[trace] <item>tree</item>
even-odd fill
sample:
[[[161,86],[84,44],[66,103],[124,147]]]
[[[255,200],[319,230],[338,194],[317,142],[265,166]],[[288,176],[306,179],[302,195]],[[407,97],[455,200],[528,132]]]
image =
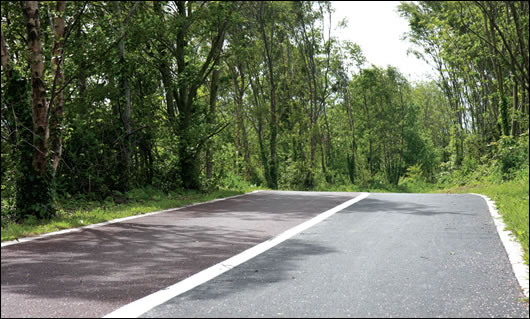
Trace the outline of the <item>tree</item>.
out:
[[[42,51],[40,21],[38,5],[38,1],[26,1],[23,11],[26,22],[28,46],[30,50],[30,61],[32,93],[33,158],[31,168],[22,163],[27,163],[27,159],[21,158],[20,173],[23,175],[19,179],[17,190],[17,208],[20,216],[32,215],[37,217],[44,218],[54,215],[54,188],[53,174],[60,157],[60,141],[56,129],[61,117],[64,104],[61,91],[59,94],[58,101],[53,111],[54,117],[53,127],[54,131],[52,142],[54,163],[50,163],[50,150],[49,146],[50,130],[49,115],[53,105],[53,99],[57,93],[55,89],[58,79],[61,84],[63,75],[60,71],[61,59],[58,55],[61,50],[61,39],[64,33],[64,22],[60,16],[64,11],[66,3],[59,0],[56,9],[58,14],[55,25],[54,64],[54,75],[55,79],[51,99],[48,105],[45,82],[44,66]],[[12,95],[22,95],[21,91]],[[22,151],[23,156],[27,156],[27,152]],[[23,119],[25,116],[20,113]]]
[[[177,31],[172,43],[162,38],[157,39],[172,55],[175,60],[176,68],[172,73],[176,75],[177,86],[173,93],[179,115],[175,120],[175,131],[178,137],[178,152],[179,160],[178,164],[179,176],[183,187],[187,189],[200,189],[198,160],[199,151],[212,132],[202,133],[197,130],[202,112],[197,104],[197,93],[215,67],[215,62],[222,49],[226,31],[230,22],[230,13],[234,8],[232,3],[212,3],[199,5],[193,2],[177,1],[172,23]],[[203,59],[198,59],[190,44],[191,40],[204,25],[204,21],[212,22],[209,28],[213,32],[213,36],[203,40],[210,45],[204,52]]]

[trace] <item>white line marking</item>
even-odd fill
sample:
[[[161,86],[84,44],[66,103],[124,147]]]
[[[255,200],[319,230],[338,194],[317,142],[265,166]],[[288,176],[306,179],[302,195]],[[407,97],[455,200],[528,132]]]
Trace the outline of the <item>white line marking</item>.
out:
[[[179,210],[202,204],[204,204],[240,197],[249,194],[255,193],[261,190],[256,190],[251,192],[243,194],[222,198],[215,199],[205,202],[195,203],[184,206],[148,213],[125,217],[104,222],[80,227],[74,228],[53,232],[48,233],[33,237],[26,237],[11,241],[7,241],[0,244],[2,248],[8,246],[21,243],[35,240],[46,237],[78,231],[85,229],[94,228],[123,221],[153,215],[167,212],[175,210]]]
[[[153,308],[208,281],[237,266],[266,251],[275,246],[301,232],[313,226],[341,210],[367,197],[369,193],[361,193],[360,195],[318,215],[307,221],[284,232],[277,236],[246,250],[239,254],[206,269],[173,285],[128,304],[104,316],[104,318],[134,318],[139,316]]]
[[[504,246],[516,277],[526,297],[529,297],[529,266],[524,264],[523,256],[524,252],[521,245],[511,231],[506,230],[507,227],[497,209],[496,209],[494,201],[490,200],[486,195],[471,193],[473,195],[481,196],[486,202],[489,208],[490,213],[493,219],[499,236]]]

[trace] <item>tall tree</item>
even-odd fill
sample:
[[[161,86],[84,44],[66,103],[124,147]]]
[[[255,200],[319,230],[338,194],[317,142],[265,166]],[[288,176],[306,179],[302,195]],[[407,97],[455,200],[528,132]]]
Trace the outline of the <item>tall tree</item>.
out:
[[[54,214],[53,195],[53,180],[49,163],[49,125],[48,116],[50,106],[47,101],[41,39],[40,19],[37,1],[26,1],[23,7],[23,13],[26,21],[27,39],[30,52],[29,62],[31,71],[32,100],[32,132],[33,136],[31,144],[33,148],[32,165],[28,167],[21,163],[21,178],[17,192],[17,209],[21,216],[32,215],[39,217],[48,217]],[[21,110],[21,117],[23,120],[25,111]],[[20,159],[27,164],[27,159]],[[22,152],[25,156],[28,152]],[[20,96],[23,94],[15,94]]]
[[[273,189],[278,189],[278,167],[277,146],[278,124],[277,115],[276,80],[274,70],[274,66],[275,62],[274,57],[275,43],[274,39],[275,31],[275,23],[271,23],[269,28],[270,30],[268,35],[265,27],[266,21],[265,13],[272,17],[274,14],[274,6],[272,3],[265,7],[266,2],[260,2],[258,16],[258,21],[261,35],[264,46],[264,52],[267,68],[267,73],[269,82],[270,114],[270,139],[269,143],[270,151],[270,157],[268,166],[269,170],[268,176],[270,176],[269,184],[268,186]]]
[[[66,7],[66,1],[57,1],[55,10],[56,14],[53,26],[54,36],[52,54],[53,56],[52,61],[53,65],[52,72],[54,76],[54,80],[52,84],[52,92],[57,92],[51,99],[50,104],[54,104],[53,109],[54,111],[50,119],[50,131],[52,132],[50,136],[50,146],[52,154],[52,166],[54,174],[56,173],[61,158],[62,150],[62,132],[61,127],[63,122],[64,104],[65,106],[64,90],[62,87],[64,83],[64,75],[61,69],[63,58],[63,49],[65,30],[64,14]]]
[[[198,151],[208,137],[199,135],[193,129],[200,114],[198,106],[195,104],[198,90],[205,82],[210,73],[215,69],[215,60],[220,53],[224,42],[225,33],[230,20],[231,3],[210,4],[205,7],[196,5],[192,2],[178,1],[176,5],[178,19],[176,23],[178,27],[177,32],[174,52],[177,66],[178,82],[176,93],[176,103],[179,113],[177,121],[177,134],[179,138],[178,152],[179,156],[179,174],[183,187],[189,189],[200,189],[199,177]],[[194,54],[189,45],[192,37],[193,27],[201,18],[214,21],[216,30],[204,59],[196,64],[186,61]]]

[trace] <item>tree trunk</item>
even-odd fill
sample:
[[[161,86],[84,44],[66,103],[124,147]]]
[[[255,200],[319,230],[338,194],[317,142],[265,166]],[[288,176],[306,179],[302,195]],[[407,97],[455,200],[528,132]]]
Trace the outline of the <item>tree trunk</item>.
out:
[[[514,78],[513,89],[513,110],[512,119],[511,130],[512,128],[511,135],[514,136],[518,136],[520,133],[520,128],[518,119],[517,119],[520,107],[519,102],[518,91],[517,87],[518,87],[517,81],[516,83]]]
[[[48,160],[49,130],[47,117],[48,113],[48,105],[46,101],[46,92],[44,76],[44,66],[40,38],[40,23],[38,11],[38,1],[26,1],[25,13],[28,39],[28,45],[31,52],[30,62],[32,85],[32,99],[34,144],[35,148],[33,159],[33,168],[42,176],[47,168]]]
[[[58,93],[52,92],[52,100],[55,96],[55,102],[53,99],[50,103],[50,107],[54,109],[50,121],[50,129],[51,133],[50,138],[51,160],[54,174],[56,173],[62,153],[62,132],[61,128],[63,120],[64,106],[65,101],[62,87],[64,82],[64,75],[61,69],[61,65],[64,59],[63,50],[63,38],[65,29],[65,25],[63,15],[66,8],[66,1],[57,1],[56,8],[56,15],[54,23],[54,41],[52,54],[53,72],[55,78],[52,91],[60,89]]]
[[[240,133],[240,144],[244,158],[245,164],[245,176],[248,180],[249,177],[254,183],[256,180],[256,174],[252,165],[251,160],[247,130],[245,125],[245,121],[243,113],[243,99],[245,91],[245,76],[243,67],[240,63],[237,67],[230,67],[231,72],[233,77],[234,89],[237,95],[236,98],[236,118],[238,125],[238,130]],[[238,76],[242,80],[238,81]]]
[[[31,127],[29,113],[24,109],[25,103],[21,103],[17,113],[17,117],[21,125],[19,134],[20,142],[20,160],[18,169],[17,196],[16,203],[19,216],[23,217],[31,215],[41,218],[48,218],[55,213],[53,205],[53,178],[50,173],[48,145],[49,144],[48,105],[46,101],[46,91],[44,77],[44,66],[40,38],[40,25],[37,1],[26,1],[23,13],[26,21],[28,46],[30,50],[30,61],[32,92],[32,113],[31,120],[33,128],[33,134],[29,134],[27,127]],[[16,96],[21,101],[25,101],[25,82],[21,78],[19,83],[15,82],[9,83],[18,86],[9,88],[14,91],[8,95]],[[30,168],[29,161],[29,153],[33,153]]]
[[[8,52],[3,33],[3,32],[0,28],[0,34],[1,54],[1,64],[2,68],[6,73],[7,80],[9,80],[10,73],[9,66],[10,61],[9,52]]]
[[[272,184],[270,174],[269,166],[269,162],[267,156],[263,139],[263,104],[265,103],[260,103],[260,100],[258,96],[260,91],[262,87],[258,76],[256,79],[257,83],[253,82],[252,77],[249,77],[249,81],[252,88],[252,91],[255,103],[258,109],[257,112],[257,125],[254,125],[257,134],[259,147],[260,151],[260,158],[263,167],[265,180],[268,186]]]
[[[120,96],[118,97],[121,117],[126,135],[125,147],[121,147],[121,155],[124,167],[121,183],[123,187],[122,191],[126,191],[130,188],[131,163],[132,138],[131,117],[131,94],[129,84],[129,75],[127,62],[125,58],[125,40],[123,37],[119,43],[120,72],[121,84]],[[115,11],[120,22],[120,28],[121,32],[124,32],[121,16],[121,12],[119,4],[119,1],[113,2]],[[125,95],[125,108],[124,112],[121,112],[121,107],[122,95]]]
[[[198,155],[203,141],[200,141],[201,136],[199,136],[191,129],[197,120],[198,111],[194,104],[197,93],[200,87],[206,80],[209,75],[214,69],[213,63],[217,58],[221,52],[224,41],[224,37],[228,26],[229,20],[227,15],[224,20],[217,25],[217,30],[212,42],[206,58],[202,65],[198,70],[191,78],[181,82],[175,93],[176,103],[179,112],[179,116],[177,120],[177,134],[179,138],[178,147],[179,159],[178,170],[182,186],[186,189],[200,189]],[[176,2],[179,19],[181,24],[177,31],[175,54],[178,74],[185,74],[189,72],[190,68],[186,58],[188,43],[188,28],[192,22],[194,17],[192,11],[192,2],[178,1]]]
[[[269,163],[270,177],[270,182],[269,187],[273,189],[278,189],[278,176],[277,145],[278,124],[277,123],[276,98],[276,91],[275,80],[273,71],[272,48],[272,43],[269,42],[265,30],[265,24],[263,14],[264,2],[261,2],[260,11],[260,24],[262,36],[265,46],[265,52],[268,68],[270,91],[270,121],[269,125],[270,131],[270,159]],[[274,36],[274,23],[271,30],[271,42]]]
[[[355,174],[356,164],[355,159],[356,161],[355,155],[356,151],[355,132],[355,122],[350,102],[348,89],[346,88],[344,95],[344,104],[348,115],[350,126],[352,140],[351,141],[351,155],[347,156],[347,161],[349,177],[352,184],[355,184]]]
[[[219,54],[214,63],[215,68],[212,73],[210,87],[210,108],[208,118],[208,123],[212,127],[214,127],[216,122],[216,108],[218,85],[220,72],[219,68]],[[213,144],[210,140],[207,145],[206,156],[206,177],[209,182],[212,178],[213,166]]]
[[[174,128],[176,114],[175,111],[175,103],[174,101],[175,97],[173,94],[173,89],[171,86],[171,81],[169,65],[163,58],[167,55],[167,51],[163,45],[158,45],[158,54],[162,56],[158,66],[162,79],[162,83],[164,87],[168,117],[169,125]],[[153,4],[155,13],[162,15],[161,3],[155,0]]]

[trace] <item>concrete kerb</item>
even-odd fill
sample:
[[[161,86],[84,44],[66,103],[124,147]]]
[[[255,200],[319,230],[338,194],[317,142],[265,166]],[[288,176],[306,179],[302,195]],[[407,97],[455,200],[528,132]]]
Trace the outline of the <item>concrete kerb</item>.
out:
[[[522,290],[526,297],[529,297],[529,266],[525,264],[523,258],[524,250],[511,231],[506,230],[507,227],[497,209],[494,202],[487,196],[480,194],[470,193],[470,194],[482,197],[486,202],[496,227],[497,232],[502,242],[511,264],[515,275]]]
[[[1,242],[1,248],[12,245],[35,240],[47,237],[52,236],[73,232],[79,231],[85,229],[94,228],[123,221],[129,220],[137,218],[142,217],[163,213],[176,210],[180,210],[202,204],[211,203],[224,200],[229,199],[235,198],[254,193],[258,192],[261,190],[256,190],[251,192],[243,194],[236,195],[228,197],[215,199],[209,201],[190,204],[185,206],[158,211],[115,219],[108,221],[100,223],[57,231],[44,234],[38,236],[21,238],[11,241]]]

